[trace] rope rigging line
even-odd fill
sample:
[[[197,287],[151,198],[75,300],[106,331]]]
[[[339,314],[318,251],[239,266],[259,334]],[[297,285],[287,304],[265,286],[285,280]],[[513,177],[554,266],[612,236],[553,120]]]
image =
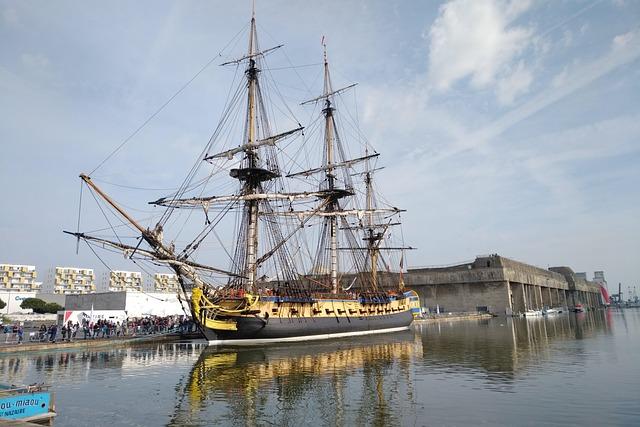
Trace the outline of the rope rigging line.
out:
[[[171,191],[179,189],[177,187],[171,188],[157,188],[139,187],[120,184],[104,180],[98,178],[92,177],[93,181],[102,183],[122,188],[137,190],[146,191]]]
[[[95,201],[110,227],[114,234],[120,244],[122,244],[122,242],[119,237],[115,230],[115,229],[108,217],[104,211],[100,203],[93,192],[94,191],[90,191]]]
[[[180,258],[188,259],[203,241],[213,230],[219,223],[237,200],[230,200],[225,207],[225,209],[219,212],[211,223],[189,244],[185,248],[181,253]]]
[[[171,102],[181,93],[203,72],[217,59],[222,57],[222,54],[226,49],[239,35],[246,28],[242,28],[225,46],[219,53],[212,58],[202,67],[181,87],[150,116],[137,128],[127,137],[123,141],[119,146],[115,149],[101,162],[88,174],[90,176],[119,151],[136,135]]]
[[[104,227],[102,228],[85,231],[86,234],[90,234],[95,236],[99,236],[98,235],[94,235],[94,233],[117,228],[127,227],[131,230],[130,224],[124,222],[119,225],[116,225],[112,227]],[[139,220],[140,221],[146,221],[151,220],[156,216],[154,215],[155,216],[146,217]],[[139,238],[139,233],[138,235],[130,237],[124,237],[120,236],[123,238]]]
[[[131,258],[134,264],[138,266],[145,273],[150,277],[154,277],[153,276],[146,268],[142,266],[142,264],[137,262],[135,259]],[[165,302],[167,301],[166,299],[162,299],[154,296],[149,293],[145,292],[143,289],[139,291],[149,297],[153,298],[159,301]]]
[[[85,242],[90,249],[94,254],[107,269],[109,271],[111,271],[111,269],[106,263],[97,253],[93,248],[89,241],[85,240]]]
[[[170,200],[170,201],[174,201],[182,196],[186,192],[189,185],[195,176],[195,175],[203,163],[202,161],[207,155],[212,145],[218,138],[230,116],[233,108],[236,104],[243,92],[243,85],[239,85],[232,99],[226,107],[222,117],[209,141],[202,151],[200,155],[182,183],[178,190]],[[171,215],[175,207],[169,205],[166,209],[159,222],[161,224],[165,224]]]
[[[195,75],[166,101],[132,133],[114,150],[100,163],[89,173],[89,177],[119,151],[135,136],[170,103],[191,84],[194,80],[216,60],[220,55],[218,54],[204,65]]]
[[[292,65],[285,67],[264,68],[263,67],[262,71],[274,71],[292,69],[302,68],[318,66],[323,64],[320,62],[318,63],[314,63],[299,65]],[[308,90],[308,87],[307,89],[304,90]]]

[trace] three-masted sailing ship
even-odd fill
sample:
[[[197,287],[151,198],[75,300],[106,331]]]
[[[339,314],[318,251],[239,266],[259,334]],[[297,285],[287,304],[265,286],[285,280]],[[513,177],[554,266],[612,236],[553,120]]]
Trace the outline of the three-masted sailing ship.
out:
[[[272,87],[262,81],[265,57],[279,47],[259,50],[255,14],[250,21],[247,55],[220,65],[240,66],[244,76],[231,96],[213,136],[180,188],[174,193],[150,203],[164,210],[155,226],[145,228],[111,198],[86,174],[79,175],[88,188],[139,234],[137,245],[76,232],[70,233],[90,244],[121,250],[130,258],[143,258],[172,269],[178,277],[180,293],[188,303],[191,314],[210,343],[250,344],[277,341],[298,341],[407,330],[413,319],[411,308],[414,292],[405,290],[402,276],[404,244],[394,246],[389,232],[399,225],[400,209],[381,202],[374,187],[375,163],[379,155],[366,144],[358,156],[351,156],[342,139],[337,112],[337,99],[355,84],[336,90],[332,86],[325,45],[323,67],[324,85],[322,94],[301,104],[320,109],[317,119],[306,129],[301,126],[282,132],[275,132],[272,123],[273,108],[268,105],[265,90]],[[186,210],[205,214],[205,225],[181,251],[167,237],[166,225],[170,217]],[[228,233],[231,243],[228,269],[213,267],[195,259],[199,246],[218,233]],[[209,195],[214,177],[236,182],[234,194]],[[241,128],[241,141],[229,142],[235,116],[235,129]],[[320,161],[313,167],[294,169],[309,159]],[[392,258],[399,261],[400,273],[391,273]],[[314,126],[319,140],[311,143]],[[204,166],[208,168],[203,178],[197,176]],[[283,158],[288,161],[289,170],[285,171]]]

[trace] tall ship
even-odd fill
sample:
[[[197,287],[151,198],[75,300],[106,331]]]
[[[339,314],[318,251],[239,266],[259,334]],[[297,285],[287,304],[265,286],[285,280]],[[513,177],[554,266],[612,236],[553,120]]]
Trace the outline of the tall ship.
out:
[[[402,211],[385,201],[374,184],[380,156],[363,137],[354,120],[341,122],[341,102],[356,84],[335,89],[332,84],[326,46],[323,38],[322,93],[301,103],[299,108],[313,115],[305,128],[295,120],[287,119],[295,126],[277,129],[274,118],[292,116],[290,107],[270,104],[273,96],[284,100],[277,86],[268,78],[272,75],[265,58],[282,46],[260,49],[254,12],[248,27],[248,48],[245,55],[220,64],[233,67],[241,78],[231,90],[216,130],[182,183],[174,192],[149,203],[161,211],[154,225],[146,227],[100,187],[88,173],[79,176],[98,202],[105,206],[136,234],[134,241],[106,238],[86,232],[68,232],[93,247],[121,251],[136,264],[143,262],[174,270],[180,285],[179,295],[209,343],[241,345],[285,341],[300,341],[399,331],[411,326],[415,293],[404,288],[402,272],[405,251],[413,248],[405,246],[399,220]],[[208,241],[221,243],[228,266],[212,266],[201,249]],[[355,130],[355,137],[342,139],[346,129]],[[180,244],[188,231],[191,235],[186,244]]]

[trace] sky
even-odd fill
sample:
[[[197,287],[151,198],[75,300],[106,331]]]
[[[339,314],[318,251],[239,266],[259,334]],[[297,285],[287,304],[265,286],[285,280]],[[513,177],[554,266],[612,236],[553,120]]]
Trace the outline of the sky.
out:
[[[403,209],[404,241],[418,249],[406,256],[408,267],[451,264],[471,260],[477,255],[495,253],[544,268],[566,264],[576,271],[604,270],[609,285],[640,286],[640,2],[629,0],[509,1],[505,0],[292,2],[257,0],[256,14],[262,46],[285,45],[269,58],[286,103],[302,122],[309,116],[298,104],[320,92],[321,38],[326,39],[335,87],[357,82],[353,95],[359,129],[382,155],[378,184],[387,199]],[[0,183],[3,195],[0,204],[0,263],[34,264],[46,282],[53,266],[95,267],[99,280],[106,269],[86,246],[76,253],[76,241],[61,232],[77,228],[80,188],[78,173],[91,171],[208,63],[214,61],[91,176],[104,182],[105,189],[140,218],[149,214],[148,195],[111,184],[157,189],[170,188],[181,181],[215,129],[233,75],[217,63],[244,53],[246,43],[233,38],[249,24],[251,2],[193,1],[80,2],[0,1]],[[125,259],[110,259],[110,266],[135,270]],[[82,214],[81,230],[97,226],[93,217]]]

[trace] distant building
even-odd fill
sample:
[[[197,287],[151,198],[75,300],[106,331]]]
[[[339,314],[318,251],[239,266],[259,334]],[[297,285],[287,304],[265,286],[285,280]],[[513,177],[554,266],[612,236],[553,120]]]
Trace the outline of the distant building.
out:
[[[587,273],[585,272],[576,272],[575,275],[578,278],[582,279],[587,280]]]
[[[109,291],[113,292],[134,291],[143,292],[143,281],[141,272],[123,271],[115,270],[110,272],[109,279]]]
[[[69,313],[73,316],[67,320],[80,321],[91,317],[93,311],[93,320],[102,319],[111,319],[115,321],[112,316],[120,315],[124,313],[130,318],[134,317],[157,316],[184,316],[188,314],[179,299],[177,294],[129,292],[106,292],[87,295],[69,295],[64,298],[65,316]]]
[[[4,291],[19,292],[30,292],[40,290],[41,282],[36,282],[37,274],[35,267],[36,266],[28,265],[0,264],[0,290]]]
[[[605,279],[603,271],[595,271],[594,274],[593,282],[598,284],[601,288],[602,300],[603,304],[608,305],[611,303],[611,297],[609,294],[607,283]]]
[[[603,271],[595,271],[594,273],[594,277],[592,281],[601,285],[607,288],[607,281],[605,280],[604,273]]]
[[[162,273],[158,273],[154,275],[154,290],[157,292],[168,292],[173,293],[178,291],[179,285],[178,279],[176,274]]]
[[[94,270],[92,269],[72,267],[56,267],[54,274],[54,294],[82,294],[93,293],[96,291]]]

